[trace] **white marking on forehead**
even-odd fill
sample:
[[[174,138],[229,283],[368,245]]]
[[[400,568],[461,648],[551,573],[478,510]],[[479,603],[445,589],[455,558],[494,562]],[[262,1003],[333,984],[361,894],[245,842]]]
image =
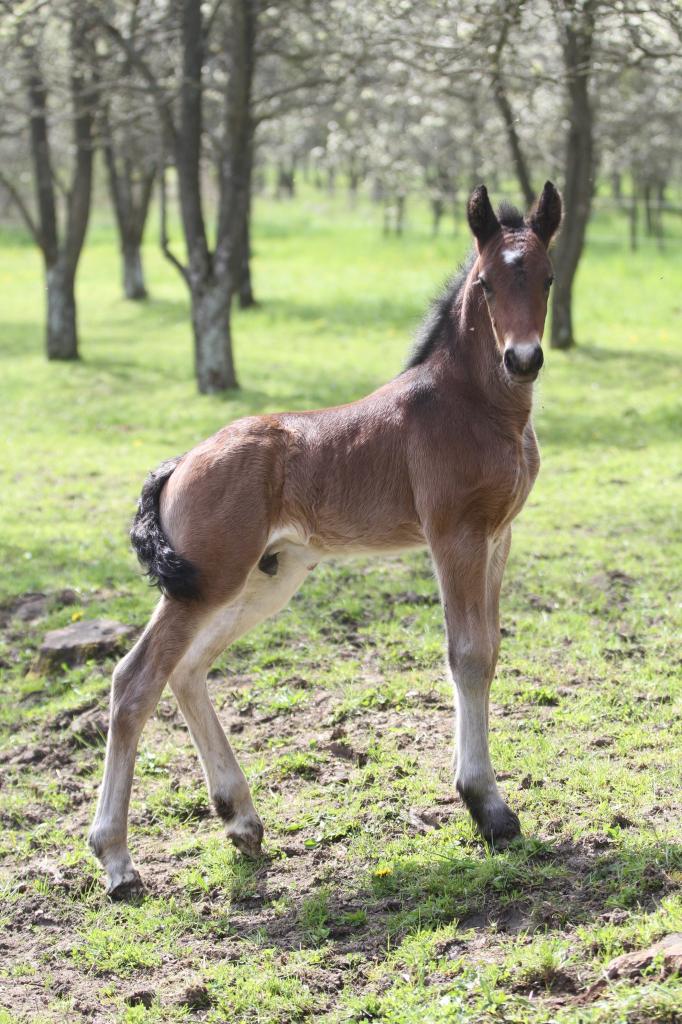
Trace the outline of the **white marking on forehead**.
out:
[[[518,250],[507,249],[502,252],[502,257],[505,263],[512,265],[521,263],[524,254]]]

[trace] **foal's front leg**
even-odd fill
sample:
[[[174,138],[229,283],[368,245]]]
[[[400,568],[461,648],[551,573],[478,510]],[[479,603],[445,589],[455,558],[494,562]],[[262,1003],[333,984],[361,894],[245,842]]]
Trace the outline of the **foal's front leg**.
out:
[[[449,665],[455,686],[456,708],[456,787],[485,839],[497,843],[511,839],[520,833],[519,819],[501,797],[490,760],[488,738],[488,699],[499,647],[499,591],[509,545],[508,532],[497,545],[482,534],[460,532],[456,535],[442,536],[432,539],[431,546],[439,578],[447,631]]]

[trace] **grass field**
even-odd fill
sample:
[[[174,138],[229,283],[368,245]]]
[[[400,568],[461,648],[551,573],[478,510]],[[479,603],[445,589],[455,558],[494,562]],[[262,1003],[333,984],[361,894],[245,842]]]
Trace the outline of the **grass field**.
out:
[[[606,980],[603,967],[616,956],[682,929],[680,569],[682,565],[682,405],[682,237],[631,255],[623,246],[624,223],[597,220],[580,274],[577,303],[578,348],[567,354],[548,352],[535,408],[544,469],[518,524],[503,591],[504,641],[491,705],[493,761],[526,838],[495,856],[480,843],[451,785],[452,699],[444,671],[441,616],[427,554],[321,566],[284,613],[234,646],[213,672],[212,692],[266,824],[265,857],[253,864],[232,851],[209,809],[199,765],[173,700],[167,695],[143,734],[131,814],[131,846],[149,889],[139,905],[110,905],[85,839],[103,763],[101,729],[112,662],[41,674],[36,651],[47,629],[102,615],[141,627],[155,602],[128,549],[126,528],[146,470],[246,412],[309,407],[353,399],[397,373],[427,300],[469,246],[464,231],[432,241],[419,217],[403,240],[383,239],[369,210],[309,194],[291,205],[261,200],[256,209],[255,283],[262,307],[235,317],[235,346],[242,391],[223,398],[199,398],[194,391],[185,293],[150,241],[146,254],[152,301],[138,306],[121,300],[113,236],[105,221],[94,224],[79,276],[82,363],[50,366],[43,361],[41,275],[36,253],[18,232],[1,234],[2,325],[0,639],[0,1023],[201,1021],[252,1024],[373,1021],[394,1024],[680,1022],[682,983],[655,962],[642,974]],[[42,618],[24,620],[22,594],[45,593]]]

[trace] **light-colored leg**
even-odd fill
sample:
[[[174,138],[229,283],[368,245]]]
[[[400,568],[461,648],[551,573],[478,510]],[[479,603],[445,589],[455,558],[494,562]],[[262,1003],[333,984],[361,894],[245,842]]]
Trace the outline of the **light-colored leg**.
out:
[[[141,638],[132,649],[118,664],[113,672],[110,706],[110,718],[103,780],[95,816],[89,835],[89,845],[106,870],[108,882],[107,891],[114,898],[125,898],[142,890],[142,883],[131,859],[127,844],[127,820],[138,740],[145,723],[155,708],[168,677],[188,646],[197,624],[197,615],[167,598],[162,598]]]
[[[258,856],[263,834],[262,822],[253,805],[247,781],[237,761],[211,702],[206,683],[206,673],[215,659],[229,644],[287,604],[310,570],[310,554],[303,548],[290,546],[278,553],[278,570],[276,576],[269,576],[257,569],[252,573],[243,592],[234,603],[215,612],[202,628],[169,679],[169,683],[186,721],[201,761],[211,799],[218,814],[225,822],[228,836],[244,854]]]
[[[438,573],[444,606],[448,643],[448,659],[455,687],[456,713],[456,787],[484,837],[491,842],[504,842],[520,833],[519,819],[506,805],[499,792],[489,755],[488,732],[488,714],[489,692],[499,649],[499,593],[504,566],[509,548],[509,536],[505,535],[497,545],[483,535],[461,533],[456,536],[439,537],[432,541],[432,550]]]

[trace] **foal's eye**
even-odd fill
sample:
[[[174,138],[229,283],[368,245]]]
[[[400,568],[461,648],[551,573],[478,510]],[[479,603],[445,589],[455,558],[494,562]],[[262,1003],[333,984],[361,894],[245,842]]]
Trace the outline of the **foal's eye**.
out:
[[[481,286],[485,294],[488,295],[492,294],[492,289],[485,278],[480,274],[477,279],[478,284]]]
[[[544,286],[546,292],[550,292],[549,291],[554,280],[554,278],[551,274],[546,280]]]

